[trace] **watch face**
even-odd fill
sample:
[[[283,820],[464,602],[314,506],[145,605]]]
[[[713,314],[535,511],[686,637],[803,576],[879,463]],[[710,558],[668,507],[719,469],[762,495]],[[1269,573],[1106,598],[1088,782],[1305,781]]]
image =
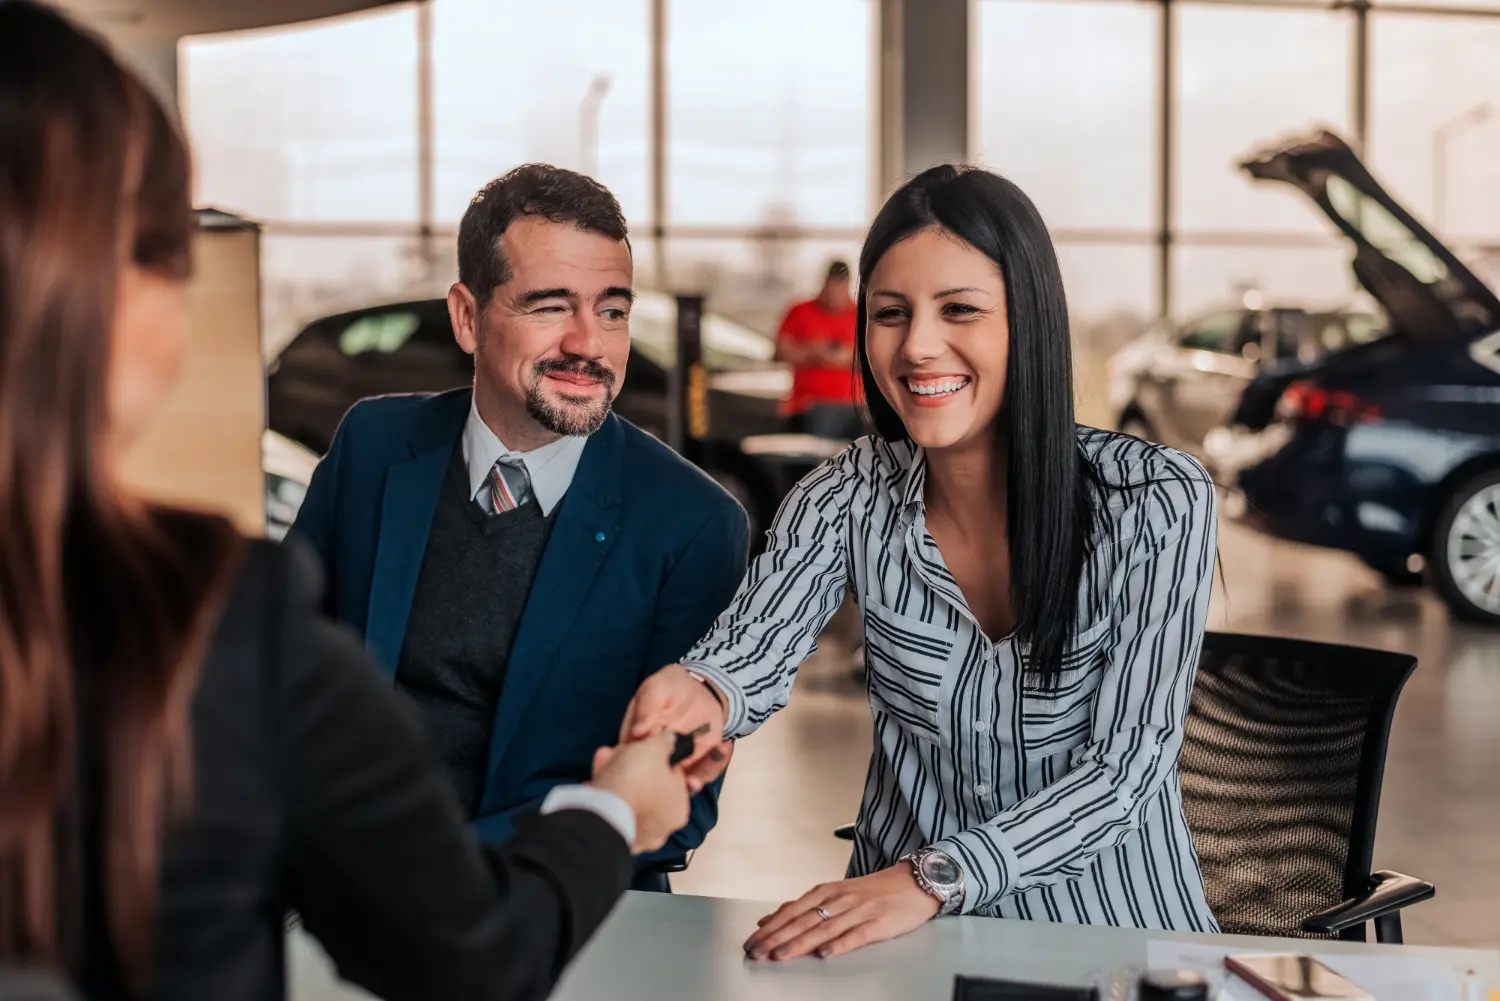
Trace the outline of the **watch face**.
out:
[[[954,861],[946,855],[938,853],[928,855],[922,859],[921,864],[923,875],[934,884],[939,886],[948,887],[955,885],[959,880],[960,876],[958,868]]]

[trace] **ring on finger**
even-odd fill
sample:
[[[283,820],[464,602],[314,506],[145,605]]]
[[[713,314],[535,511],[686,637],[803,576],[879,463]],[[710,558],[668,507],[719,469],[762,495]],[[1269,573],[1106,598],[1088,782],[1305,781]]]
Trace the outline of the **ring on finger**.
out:
[[[831,919],[834,916],[821,905],[814,910],[820,919],[820,920],[825,922]]]

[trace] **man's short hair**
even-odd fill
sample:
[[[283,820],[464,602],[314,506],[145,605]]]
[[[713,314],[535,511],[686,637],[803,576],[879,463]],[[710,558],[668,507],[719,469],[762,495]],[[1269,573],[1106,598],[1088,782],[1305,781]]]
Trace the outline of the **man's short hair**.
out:
[[[629,246],[626,222],[617,199],[600,183],[580,173],[546,164],[525,164],[488,183],[474,197],[461,220],[458,236],[458,277],[483,308],[496,287],[510,280],[511,271],[500,250],[499,240],[511,224],[522,217],[539,217],[555,223],[570,223],[583,230],[598,233]]]
[[[846,280],[850,278],[850,269],[848,264],[842,260],[835,260],[829,264],[827,272],[826,280]]]

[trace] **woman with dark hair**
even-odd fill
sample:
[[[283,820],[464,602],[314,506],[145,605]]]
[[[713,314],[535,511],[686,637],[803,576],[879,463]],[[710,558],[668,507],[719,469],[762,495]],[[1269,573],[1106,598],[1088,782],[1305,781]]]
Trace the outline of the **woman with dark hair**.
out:
[[[982,170],[942,165],[917,176],[892,196],[873,223],[859,262],[858,359],[865,398],[876,432],[807,476],[789,495],[732,605],[688,656],[642,683],[624,727],[625,736],[707,723],[734,740],[752,732],[789,699],[795,672],[848,588],[862,607],[875,741],[847,879],[818,887],[764,919],[745,947],[754,958],[832,955],[910,931],[937,914],[956,913],[1198,931],[1215,928],[1182,809],[1176,769],[1184,719],[1208,606],[1216,547],[1215,495],[1209,478],[1192,458],[1130,437],[1075,426],[1067,309],[1056,254],[1038,211],[1014,184]]]
[[[294,908],[346,976],[388,999],[540,999],[631,881],[631,850],[653,850],[688,820],[688,778],[670,765],[666,737],[596,755],[594,783],[556,791],[502,852],[491,854],[473,842],[444,773],[408,714],[351,637],[319,620],[312,570],[289,551],[242,539],[225,520],[148,504],[120,486],[117,463],[173,384],[182,356],[192,225],[187,151],[163,109],[103,46],[48,9],[20,0],[0,0],[0,966],[46,969],[68,976],[91,1001],[133,998],[270,1001],[284,996],[284,915]]]

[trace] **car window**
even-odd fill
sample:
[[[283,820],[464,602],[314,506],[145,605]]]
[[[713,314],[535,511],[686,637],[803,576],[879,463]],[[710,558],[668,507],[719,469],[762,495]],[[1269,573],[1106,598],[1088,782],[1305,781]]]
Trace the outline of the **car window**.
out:
[[[342,354],[351,357],[369,353],[391,354],[399,350],[410,341],[421,325],[421,317],[415,311],[393,311],[365,315],[353,320],[339,333],[339,348]]]
[[[1236,311],[1208,315],[1188,324],[1179,337],[1179,342],[1184,348],[1227,353],[1237,350],[1238,338],[1244,319],[1244,314]]]

